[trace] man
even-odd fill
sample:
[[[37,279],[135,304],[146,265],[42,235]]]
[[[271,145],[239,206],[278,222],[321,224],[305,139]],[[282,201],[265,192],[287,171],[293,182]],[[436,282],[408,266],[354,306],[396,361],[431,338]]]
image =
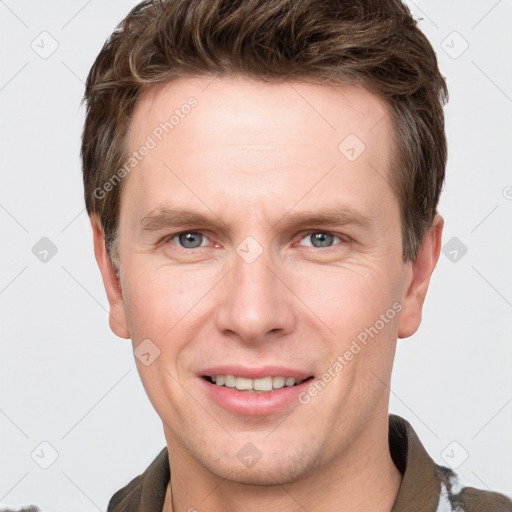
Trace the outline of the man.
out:
[[[390,377],[397,338],[408,338],[418,329],[429,282],[440,253],[443,218],[436,212],[446,164],[443,106],[448,94],[433,49],[399,0],[360,1],[264,0],[170,0],[144,2],[135,7],[105,44],[88,77],[85,96],[87,111],[82,146],[86,206],[93,230],[95,251],[110,305],[110,325],[115,335],[132,339],[137,365],[146,392],[162,421],[167,445],[145,472],[111,497],[108,511],[357,511],[512,511],[512,501],[500,494],[461,487],[454,472],[434,464],[406,420],[388,414]]]

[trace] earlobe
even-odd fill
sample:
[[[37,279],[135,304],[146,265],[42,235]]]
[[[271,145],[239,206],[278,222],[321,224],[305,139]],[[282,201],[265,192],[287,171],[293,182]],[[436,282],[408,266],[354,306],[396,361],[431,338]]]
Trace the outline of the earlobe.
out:
[[[101,273],[103,282],[109,303],[109,324],[112,331],[118,336],[129,340],[130,336],[126,320],[123,297],[118,277],[108,254],[105,244],[104,232],[98,217],[93,214],[90,219],[93,235],[95,257]]]
[[[425,236],[419,249],[415,262],[409,262],[409,272],[402,302],[403,307],[400,318],[398,333],[398,338],[406,338],[414,334],[418,329],[421,323],[423,306],[432,274],[437,264],[441,249],[442,234],[444,223],[443,218],[437,213],[431,227]]]

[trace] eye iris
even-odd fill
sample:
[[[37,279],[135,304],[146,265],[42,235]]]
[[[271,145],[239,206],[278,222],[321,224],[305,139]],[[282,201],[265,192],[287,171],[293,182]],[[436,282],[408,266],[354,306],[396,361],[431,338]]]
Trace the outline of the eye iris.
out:
[[[333,240],[333,235],[328,234],[324,233],[315,233],[311,235],[311,238],[312,242],[315,247],[325,247],[331,245],[331,244]],[[317,246],[316,242],[320,242]]]
[[[186,233],[179,235],[179,241],[182,246],[186,248],[195,248],[200,246],[202,241],[202,235],[198,233]]]

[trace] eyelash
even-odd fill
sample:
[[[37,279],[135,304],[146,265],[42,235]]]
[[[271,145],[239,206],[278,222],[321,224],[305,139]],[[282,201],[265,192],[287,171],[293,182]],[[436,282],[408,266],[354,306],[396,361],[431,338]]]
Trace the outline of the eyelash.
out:
[[[331,232],[319,230],[311,230],[301,234],[300,238],[297,239],[298,242],[309,236],[313,234],[318,234],[331,235],[340,240],[340,243],[348,243],[348,238],[346,235],[338,234]],[[167,243],[171,242],[174,238],[178,237],[184,234],[200,234],[205,237],[208,238],[206,234],[201,231],[194,231],[190,230],[188,231],[183,231],[172,234],[167,236],[162,239],[162,243]],[[306,246],[312,249],[326,251],[333,248],[339,244],[334,244],[333,246],[323,247]],[[177,246],[180,249],[187,251],[191,251],[201,249],[209,246],[201,246],[194,248],[188,248],[182,247],[176,244],[172,244]]]

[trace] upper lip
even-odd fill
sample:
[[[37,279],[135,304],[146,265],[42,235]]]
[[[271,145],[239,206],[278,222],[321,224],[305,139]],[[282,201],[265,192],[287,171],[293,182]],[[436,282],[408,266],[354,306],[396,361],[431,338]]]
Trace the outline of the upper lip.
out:
[[[278,377],[278,376],[295,378],[297,380],[303,380],[313,375],[305,371],[282,366],[247,367],[240,365],[233,364],[229,365],[214,366],[203,369],[197,373],[201,376],[206,376],[231,375],[238,377],[253,379],[268,377]]]

